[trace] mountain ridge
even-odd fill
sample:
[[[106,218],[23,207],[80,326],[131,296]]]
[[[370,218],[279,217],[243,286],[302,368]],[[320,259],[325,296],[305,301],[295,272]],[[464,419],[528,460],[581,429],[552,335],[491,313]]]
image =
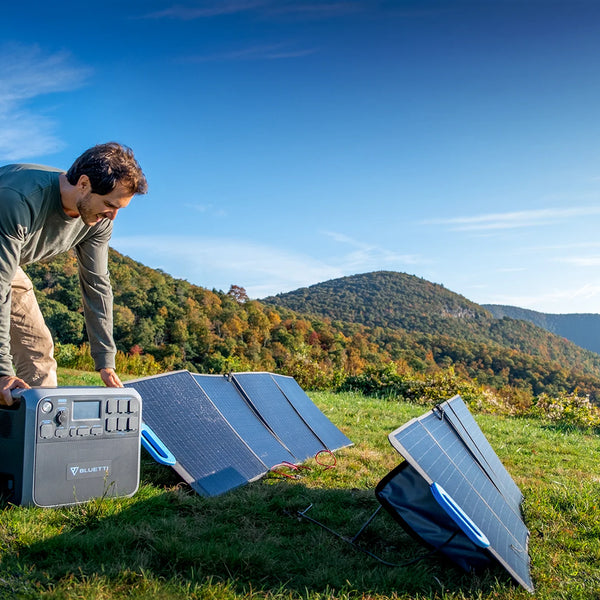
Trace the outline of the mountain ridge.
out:
[[[409,332],[466,339],[473,343],[494,342],[506,348],[519,351],[553,361],[587,363],[586,371],[596,375],[600,373],[600,355],[577,345],[530,321],[505,315],[497,319],[490,310],[444,287],[413,275],[391,271],[376,271],[334,279],[262,299],[267,304],[280,305],[293,310],[341,321],[349,321],[372,327],[396,327]]]
[[[506,317],[528,321],[535,325],[571,341],[581,347],[596,353],[600,353],[600,314],[592,313],[566,313],[562,314],[546,313],[507,305],[483,304],[482,307],[489,311],[498,319]]]
[[[326,296],[327,316],[318,316],[320,306],[301,300],[297,311],[285,306],[284,295],[262,301],[249,299],[243,288],[233,284],[228,292],[203,288],[144,265],[111,249],[108,257],[114,296],[114,326],[116,346],[123,356],[157,361],[152,366],[165,371],[182,368],[206,373],[226,373],[232,371],[273,371],[294,377],[306,389],[332,389],[348,378],[394,366],[421,378],[436,373],[498,390],[511,388],[527,390],[529,395],[570,393],[579,390],[600,402],[600,357],[525,321],[506,318],[496,320],[489,311],[440,285],[411,275],[382,271],[316,284],[328,289]],[[66,362],[75,356],[86,340],[75,254],[67,253],[47,262],[26,266],[46,321]],[[303,300],[309,287],[295,293]]]

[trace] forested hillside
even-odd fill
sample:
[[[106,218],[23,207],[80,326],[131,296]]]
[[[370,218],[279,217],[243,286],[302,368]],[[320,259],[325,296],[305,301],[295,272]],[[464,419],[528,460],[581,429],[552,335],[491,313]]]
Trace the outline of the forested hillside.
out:
[[[506,317],[528,321],[557,335],[564,337],[582,347],[596,353],[600,353],[600,314],[581,313],[565,314],[550,314],[516,307],[501,305],[482,305],[485,309],[490,311],[494,317],[499,319]]]
[[[529,322],[505,317],[497,319],[486,309],[439,285],[414,276],[402,273],[381,271],[340,278],[264,299],[264,303],[339,321],[349,321],[369,326],[372,332],[393,330],[395,335],[403,331],[420,346],[430,349],[437,365],[454,364],[466,369],[470,377],[494,386],[506,385],[531,386],[535,394],[546,385],[582,377],[580,389],[590,389],[600,374],[600,355],[586,350]]]
[[[600,376],[600,355],[586,351],[547,331],[528,322],[506,316],[496,319],[491,312],[442,286],[408,274],[382,271],[340,278],[264,299],[265,303],[336,320],[359,323],[367,326],[400,329],[413,333],[449,337],[481,344],[495,343],[512,350],[516,350],[545,360],[556,361],[580,367],[587,372]]]
[[[410,331],[463,336],[471,331],[476,333],[482,324],[490,321],[490,313],[478,305],[448,290],[442,286],[414,276],[396,272],[379,271],[335,279],[264,299],[266,303],[284,306],[296,311],[325,316],[334,319],[363,324],[372,327],[400,328]]]
[[[123,360],[133,357],[151,361],[154,371],[186,368],[195,371],[221,373],[230,371],[265,370],[292,375],[305,388],[337,388],[350,378],[369,373],[404,373],[406,377],[423,378],[440,374],[477,386],[486,385],[498,389],[508,386],[534,394],[582,391],[600,399],[600,358],[525,322],[509,319],[495,320],[489,312],[440,286],[402,274],[376,273],[321,284],[326,291],[320,306],[312,294],[321,286],[317,286],[262,302],[248,299],[244,289],[235,285],[227,292],[202,288],[143,265],[111,250],[110,268],[115,296],[115,336]],[[76,266],[74,255],[65,254],[50,262],[31,265],[26,270],[34,282],[43,312],[64,356],[86,341]],[[307,301],[296,300],[292,308],[285,306],[285,299],[299,294]]]

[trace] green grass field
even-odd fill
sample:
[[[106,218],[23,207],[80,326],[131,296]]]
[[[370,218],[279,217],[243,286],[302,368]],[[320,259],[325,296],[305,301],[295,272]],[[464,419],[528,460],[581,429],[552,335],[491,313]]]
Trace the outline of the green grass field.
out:
[[[217,498],[201,498],[180,482],[172,470],[158,465],[143,454],[140,491],[132,498],[99,500],[61,510],[3,506],[0,516],[0,598],[20,599],[111,600],[125,598],[244,600],[257,598],[322,600],[329,599],[511,599],[532,598],[500,568],[473,575],[463,573],[433,555],[407,568],[385,567],[315,525],[298,518],[296,513],[313,503],[310,515],[351,538],[378,505],[373,490],[379,480],[402,460],[387,442],[388,433],[427,409],[401,402],[377,400],[356,394],[313,393],[310,397],[356,444],[337,453],[337,466],[329,470],[311,461],[299,480],[271,476]],[[600,599],[600,487],[598,463],[600,442],[597,436],[543,426],[540,421],[477,414],[481,428],[525,495],[524,514],[531,533],[530,550],[537,599]],[[424,553],[424,549],[410,538],[383,510],[361,537],[362,545],[392,562],[401,563]],[[60,384],[98,385],[94,375],[62,371]]]

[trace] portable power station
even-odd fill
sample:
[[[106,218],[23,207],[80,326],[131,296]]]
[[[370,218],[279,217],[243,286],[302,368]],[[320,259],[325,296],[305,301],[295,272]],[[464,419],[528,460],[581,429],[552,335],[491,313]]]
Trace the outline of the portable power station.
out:
[[[140,450],[140,432],[142,421],[142,401],[135,389],[94,387],[56,387],[13,390],[14,406],[0,406],[0,493],[5,500],[14,504],[52,507],[76,504],[104,496],[131,496],[137,491],[139,484]]]

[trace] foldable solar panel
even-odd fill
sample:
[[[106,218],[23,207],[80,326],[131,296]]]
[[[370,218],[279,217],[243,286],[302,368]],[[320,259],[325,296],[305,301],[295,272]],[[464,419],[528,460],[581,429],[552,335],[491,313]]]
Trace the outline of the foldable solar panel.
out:
[[[455,530],[461,533],[460,543],[448,541],[440,545],[440,551],[463,567],[474,557],[481,556],[481,563],[488,552],[526,589],[534,591],[529,569],[528,541],[529,535],[520,512],[520,492],[515,492],[516,486],[495,454],[460,397],[456,396],[418,419],[414,419],[390,434],[389,439],[394,448],[405,458],[411,468],[404,473],[399,470],[393,472],[378,486],[377,495],[384,506],[405,524],[419,528],[422,541],[437,547],[431,540],[429,533],[438,526],[430,521],[423,499],[432,495],[448,516],[446,521],[457,523]],[[408,488],[419,485],[412,473],[419,475],[429,487],[431,494],[420,489],[413,494]],[[394,507],[394,503],[403,508],[405,515]],[[412,498],[415,507],[405,503]],[[396,492],[404,497],[398,499],[393,497]],[[472,546],[465,555],[470,540]],[[420,495],[422,501],[414,501]]]
[[[269,373],[234,373],[232,378],[246,398],[281,442],[287,447],[300,463],[327,448],[307,426],[300,416],[289,402]]]
[[[261,460],[270,468],[285,461],[294,462],[295,458],[289,451],[275,436],[239,392],[235,385],[231,382],[229,378],[222,375],[199,375],[195,374],[192,376],[235,430]]]
[[[215,496],[259,478],[267,472],[266,466],[232,427],[187,370],[127,382],[125,387],[132,387],[140,394],[144,403],[144,420],[176,459],[174,470],[198,493],[205,496]]]
[[[335,450],[352,445],[351,440],[344,435],[322,412],[312,401],[295,380],[294,378],[286,376],[272,374],[272,378],[290,403],[302,419],[328,450]]]

